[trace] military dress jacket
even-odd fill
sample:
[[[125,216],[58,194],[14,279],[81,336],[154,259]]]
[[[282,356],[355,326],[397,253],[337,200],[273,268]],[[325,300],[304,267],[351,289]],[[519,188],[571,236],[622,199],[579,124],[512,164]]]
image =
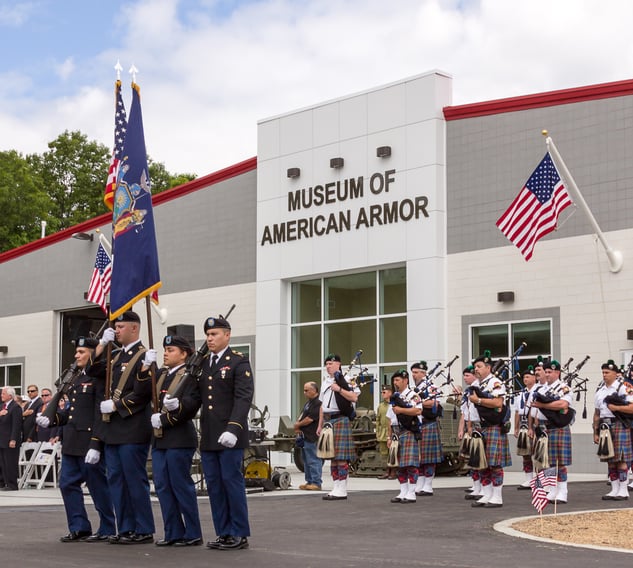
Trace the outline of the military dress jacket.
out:
[[[105,424],[104,433],[104,442],[109,445],[114,445],[150,443],[152,432],[151,420],[152,374],[156,372],[155,365],[150,366],[148,370],[142,371],[142,361],[145,356],[141,354],[127,378],[115,403],[115,411],[110,414],[110,421]],[[140,341],[128,349],[117,351],[112,360],[110,387],[110,393],[105,393],[105,398],[113,398],[123,373],[138,351],[144,348]],[[103,380],[105,376],[105,365],[102,361],[99,371],[99,378]],[[96,365],[91,368],[91,374],[97,374]]]
[[[198,390],[199,402],[201,406],[201,421],[200,428],[201,432],[200,451],[215,451],[227,449],[217,441],[221,434],[226,431],[234,434],[238,439],[235,447],[244,449],[249,447],[248,419],[254,392],[253,376],[249,360],[241,353],[232,351],[229,346],[212,370],[211,366],[211,357],[206,358],[198,384]]]
[[[189,381],[182,392],[178,397],[180,402],[179,407],[173,411],[167,411],[163,407],[164,398],[176,377],[182,378],[185,370],[184,366],[169,374],[169,369],[164,368],[159,371],[156,383],[158,392],[159,413],[161,411],[162,437],[153,436],[152,446],[157,449],[186,448],[197,448],[198,442],[197,432],[193,420],[199,407],[199,397],[195,396],[194,392],[197,388],[194,381]]]
[[[37,414],[41,411],[43,404],[42,398],[38,396],[29,409],[28,405],[30,401],[26,403],[23,412],[28,409],[33,411],[31,415],[23,416],[23,440],[25,441],[29,440],[36,441],[36,420]]]
[[[103,440],[105,428],[99,406],[104,397],[104,382],[82,372],[73,381],[67,393],[69,404],[63,409],[57,409],[52,423],[59,426],[63,426],[63,434],[62,455],[85,456],[89,449],[103,451]]]

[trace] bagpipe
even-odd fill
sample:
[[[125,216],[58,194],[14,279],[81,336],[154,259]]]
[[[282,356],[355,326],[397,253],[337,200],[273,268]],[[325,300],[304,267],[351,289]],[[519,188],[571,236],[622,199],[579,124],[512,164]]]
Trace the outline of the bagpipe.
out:
[[[618,394],[619,389],[623,382],[620,382],[615,393],[607,395],[604,399],[604,403],[616,406],[626,406],[630,403],[626,399],[626,395]],[[624,427],[628,429],[633,427],[633,415],[616,410],[612,411],[615,417],[621,422]]]
[[[422,411],[422,417],[428,421],[433,421],[443,416],[443,408],[439,400],[443,395],[442,388],[452,383],[451,373],[450,369],[452,365],[460,356],[456,355],[440,369],[441,363],[440,361],[429,371],[421,384],[412,389],[421,396],[422,402],[433,400],[433,407],[423,406]],[[441,384],[437,385],[433,382],[441,377],[445,380]],[[457,414],[455,409],[454,414]]]
[[[368,369],[362,367],[361,358],[363,351],[358,350],[349,365],[346,373],[344,374],[340,371],[335,372],[334,376],[334,380],[341,390],[348,392],[374,382],[377,382],[375,378],[367,373]],[[355,405],[339,392],[334,392],[335,400],[340,412],[351,420],[356,416]],[[356,368],[360,371],[354,375],[351,374]]]
[[[587,419],[587,386],[589,379],[579,377],[579,372],[591,357],[587,354],[584,359],[576,366],[574,370],[569,371],[569,365],[574,360],[572,356],[561,369],[561,380],[564,381],[576,396],[576,401],[579,402],[582,394],[584,394],[582,419]]]
[[[350,363],[346,373],[346,380],[351,388],[351,389],[360,388],[372,383],[377,382],[377,379],[372,375],[368,373],[368,368],[362,366],[361,359],[363,353],[363,349],[359,349]]]
[[[557,410],[545,408],[539,408],[540,412],[544,415],[550,424],[555,428],[562,428],[569,425],[574,421],[576,412],[575,409],[570,406],[565,410]],[[561,399],[561,396],[557,392],[549,391],[543,393],[536,389],[532,396],[533,401],[545,404],[555,402]]]
[[[633,384],[633,355],[632,355],[628,365],[626,367],[622,375],[624,381],[630,384]]]
[[[505,401],[500,408],[493,408],[481,405],[477,405],[477,411],[482,422],[486,425],[499,426],[510,420],[510,407]],[[471,385],[465,389],[464,393],[467,399],[472,394],[476,395],[481,399],[488,399],[490,400],[496,398],[489,392],[478,386]]]
[[[397,414],[398,423],[400,427],[409,431],[417,435],[419,434],[421,425],[417,415]],[[390,398],[390,403],[392,407],[408,408],[412,408],[413,405],[400,396],[400,392],[394,392]]]

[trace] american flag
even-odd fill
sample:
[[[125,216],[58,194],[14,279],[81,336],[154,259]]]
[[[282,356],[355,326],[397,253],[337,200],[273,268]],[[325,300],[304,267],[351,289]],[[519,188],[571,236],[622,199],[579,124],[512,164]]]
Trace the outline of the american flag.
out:
[[[530,482],[532,490],[532,504],[539,513],[541,513],[548,503],[546,487],[547,488],[556,486],[556,481],[555,477],[545,476],[544,471],[540,471]]]
[[[573,203],[548,152],[533,173],[519,194],[501,217],[497,220],[496,224],[504,235],[518,248],[527,261],[531,258],[535,244],[540,238],[556,229],[557,221],[561,212]]]
[[[87,300],[99,304],[101,308],[107,316],[106,295],[110,292],[111,283],[112,263],[110,258],[100,242],[97,253],[94,268],[91,279],[88,292]]]
[[[121,81],[117,79],[115,89],[115,109],[114,132],[114,144],[106,185],[104,196],[104,202],[109,209],[113,210],[113,200],[116,189],[119,166],[122,156],[124,143],[127,130],[127,120],[125,107],[121,95]]]

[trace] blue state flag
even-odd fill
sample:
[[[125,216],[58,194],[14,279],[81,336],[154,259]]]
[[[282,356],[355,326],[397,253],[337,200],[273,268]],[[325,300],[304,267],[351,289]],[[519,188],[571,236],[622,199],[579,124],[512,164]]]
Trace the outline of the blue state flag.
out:
[[[110,319],[114,320],[125,311],[129,309],[140,299],[153,293],[161,287],[154,219],[152,207],[151,189],[144,136],[140,98],[140,87],[132,82],[133,96],[129,114],[128,125],[113,206],[113,261],[110,297]]]

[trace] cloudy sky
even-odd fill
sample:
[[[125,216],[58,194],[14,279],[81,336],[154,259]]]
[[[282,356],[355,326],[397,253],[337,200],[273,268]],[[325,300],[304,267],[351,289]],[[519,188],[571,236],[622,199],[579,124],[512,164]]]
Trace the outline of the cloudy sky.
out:
[[[129,69],[133,63],[139,70],[147,151],[154,160],[164,162],[169,172],[207,174],[256,155],[256,121],[439,68],[453,76],[453,105],[632,78],[633,74],[633,3],[629,0],[297,0],[0,0],[0,150],[15,149],[24,153],[46,151],[46,144],[65,130],[78,130],[108,146],[112,146],[114,66],[119,59],[123,67],[124,99],[128,108],[131,98]]]

